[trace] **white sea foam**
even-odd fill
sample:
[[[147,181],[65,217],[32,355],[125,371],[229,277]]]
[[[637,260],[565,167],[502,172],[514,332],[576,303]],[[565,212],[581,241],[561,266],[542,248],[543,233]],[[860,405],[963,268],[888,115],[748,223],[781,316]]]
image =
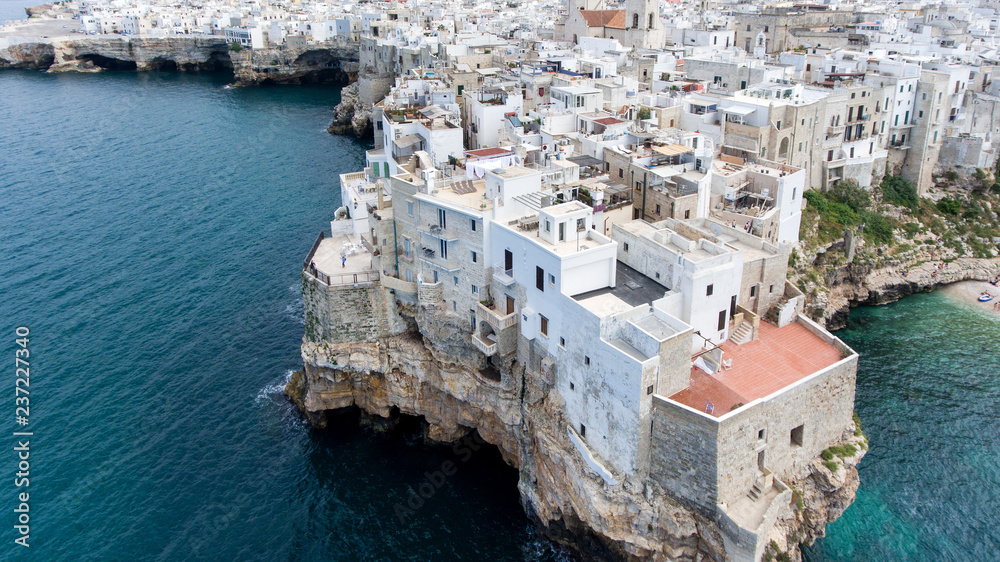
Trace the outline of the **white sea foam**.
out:
[[[283,394],[285,388],[289,382],[294,371],[288,369],[279,379],[267,385],[260,390],[254,400],[255,405],[260,405],[266,401],[272,401],[280,400],[284,401]]]

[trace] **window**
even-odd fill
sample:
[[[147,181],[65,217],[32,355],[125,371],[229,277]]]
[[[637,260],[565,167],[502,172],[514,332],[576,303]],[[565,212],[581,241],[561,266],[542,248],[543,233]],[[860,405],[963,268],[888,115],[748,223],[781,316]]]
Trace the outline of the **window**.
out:
[[[634,28],[638,28],[639,24],[639,16],[637,13],[633,14],[633,23],[632,27]]]
[[[551,221],[547,219],[546,218],[545,225],[545,231],[547,232],[551,232]]]
[[[618,171],[619,178],[623,178],[623,170],[621,167]]]
[[[653,385],[649,385],[646,390],[647,390],[646,394],[650,396],[653,392],[654,387]]]
[[[661,206],[658,204],[656,204],[655,209],[655,213],[656,215],[660,215],[661,213]]]
[[[554,286],[555,284],[555,278],[554,274],[550,274],[552,273],[548,274],[548,282],[550,286]]]
[[[477,231],[477,224],[475,219],[470,219],[470,228],[473,232]]]
[[[536,289],[544,291],[544,272],[542,268],[536,266]]]
[[[544,336],[548,337],[548,319],[543,315],[539,315],[540,319],[540,333]]]
[[[627,242],[623,243],[623,250],[624,252],[628,252],[629,248],[629,246]]]
[[[447,240],[441,239],[440,242],[440,255],[442,259],[448,259],[448,247]]]
[[[803,443],[804,426],[800,425],[792,429],[790,433],[790,446],[796,446],[801,447]]]
[[[560,344],[559,342],[560,347],[565,347],[565,339],[562,337],[560,337],[559,340]]]
[[[764,26],[764,31],[765,33],[769,32],[769,26],[767,25]]]
[[[581,437],[585,437],[586,435],[586,428],[584,424],[581,424],[580,427],[580,433]]]
[[[436,269],[433,273],[433,281],[435,284],[439,282],[439,273]]]
[[[714,284],[708,284],[706,292],[706,296],[710,296],[713,294],[714,290]]]
[[[774,293],[774,286],[772,283],[769,287],[769,291],[770,293]]]
[[[404,254],[407,258],[411,256],[411,243],[410,239],[406,238],[404,238]]]
[[[759,429],[758,432],[757,436],[758,440],[764,440],[765,436],[765,429]]]
[[[756,296],[756,287],[755,285],[750,287],[750,298],[755,298]]]
[[[584,360],[584,364],[587,366],[590,366],[590,360],[589,356],[585,356]]]
[[[446,211],[443,209],[438,209],[438,224],[442,229],[446,228]]]
[[[414,207],[413,202],[407,202],[407,211],[408,215],[412,217],[414,213]]]
[[[689,219],[690,217],[690,210],[685,210],[684,217],[685,219]]]
[[[455,287],[456,286],[459,284],[459,280],[458,276],[454,276],[453,279]],[[473,286],[473,292],[475,292],[475,286]]]
[[[571,391],[575,389],[575,386],[573,382],[570,382],[569,386]]]
[[[779,119],[776,123],[776,128],[777,130],[781,130],[781,122]]]
[[[746,30],[747,32],[751,31],[751,25],[748,24],[746,27]]]
[[[477,252],[473,251],[471,253],[471,258],[473,263],[478,263],[478,257]]]
[[[724,330],[726,325],[726,321],[727,317],[726,310],[722,310],[719,314],[718,329],[720,331]]]

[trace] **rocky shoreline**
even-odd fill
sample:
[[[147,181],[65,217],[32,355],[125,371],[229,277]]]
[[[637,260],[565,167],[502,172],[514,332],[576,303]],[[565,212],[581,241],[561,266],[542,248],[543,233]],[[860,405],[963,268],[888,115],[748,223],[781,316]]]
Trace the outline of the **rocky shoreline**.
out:
[[[474,432],[499,449],[504,461],[519,470],[518,488],[525,511],[552,540],[572,549],[583,559],[728,560],[719,524],[678,501],[650,480],[629,477],[610,485],[581,458],[565,433],[556,429],[566,427],[559,396],[529,375],[516,361],[503,369],[512,373],[500,383],[487,380],[479,370],[481,359],[459,340],[459,326],[445,325],[416,309],[404,320],[411,328],[399,335],[368,342],[331,343],[311,340],[307,335],[302,347],[304,369],[294,374],[285,391],[313,427],[325,428],[327,413],[359,408],[375,428],[392,429],[401,414],[423,418],[428,442],[453,443]],[[825,524],[837,519],[853,500],[859,483],[856,466],[868,447],[864,437],[852,427],[845,433],[843,442],[854,445],[855,455],[825,463],[815,459],[805,477],[788,483],[795,491],[789,514],[777,522],[769,537],[775,553],[786,552],[792,560],[802,559],[798,547],[824,535]]]

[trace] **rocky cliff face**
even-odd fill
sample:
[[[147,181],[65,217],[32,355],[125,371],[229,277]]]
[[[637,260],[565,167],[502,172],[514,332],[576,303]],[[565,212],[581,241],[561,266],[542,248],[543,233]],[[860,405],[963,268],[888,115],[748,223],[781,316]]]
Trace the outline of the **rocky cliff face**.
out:
[[[358,47],[353,44],[345,44],[341,46],[321,47],[317,46],[247,50],[232,53],[231,58],[236,80],[238,85],[329,83],[345,85],[357,79],[358,65]]]
[[[237,85],[320,83],[348,84],[357,78],[358,48],[352,44],[324,47],[277,48],[231,52],[224,38],[194,36],[142,37],[96,36],[92,37],[43,39],[28,41],[0,41],[0,68],[41,69],[53,72],[111,70],[161,70],[206,71],[233,70]]]
[[[727,560],[723,541],[716,523],[683,506],[649,479],[629,478],[611,486],[585,463],[568,438],[560,396],[514,360],[495,365],[502,374],[499,381],[479,370],[487,366],[483,357],[463,341],[461,321],[411,310],[410,324],[418,329],[375,341],[332,344],[306,340],[301,348],[305,369],[294,376],[287,391],[312,424],[323,427],[325,411],[355,407],[386,421],[401,413],[425,418],[427,439],[440,442],[452,442],[473,431],[500,450],[505,461],[520,470],[519,490],[524,508],[552,539],[567,545],[589,559]],[[795,484],[803,491],[793,516],[776,527],[781,546],[797,555],[798,542],[810,542],[822,534],[824,525],[838,516],[853,500],[857,485],[856,459],[847,459],[835,474],[819,464],[809,477]]]
[[[368,136],[372,131],[371,120],[372,109],[361,103],[358,91],[359,87],[358,82],[354,82],[341,90],[341,102],[335,107],[333,120],[328,129],[328,133],[341,135],[352,134],[360,138]]]

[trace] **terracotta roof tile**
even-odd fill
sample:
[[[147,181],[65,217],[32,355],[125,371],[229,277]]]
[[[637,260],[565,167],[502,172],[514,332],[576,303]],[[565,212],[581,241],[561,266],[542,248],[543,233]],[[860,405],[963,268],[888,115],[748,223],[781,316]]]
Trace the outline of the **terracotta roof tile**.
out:
[[[605,27],[621,29],[625,29],[626,19],[626,15],[625,10],[585,10],[581,9],[580,11],[587,23],[588,27]]]

